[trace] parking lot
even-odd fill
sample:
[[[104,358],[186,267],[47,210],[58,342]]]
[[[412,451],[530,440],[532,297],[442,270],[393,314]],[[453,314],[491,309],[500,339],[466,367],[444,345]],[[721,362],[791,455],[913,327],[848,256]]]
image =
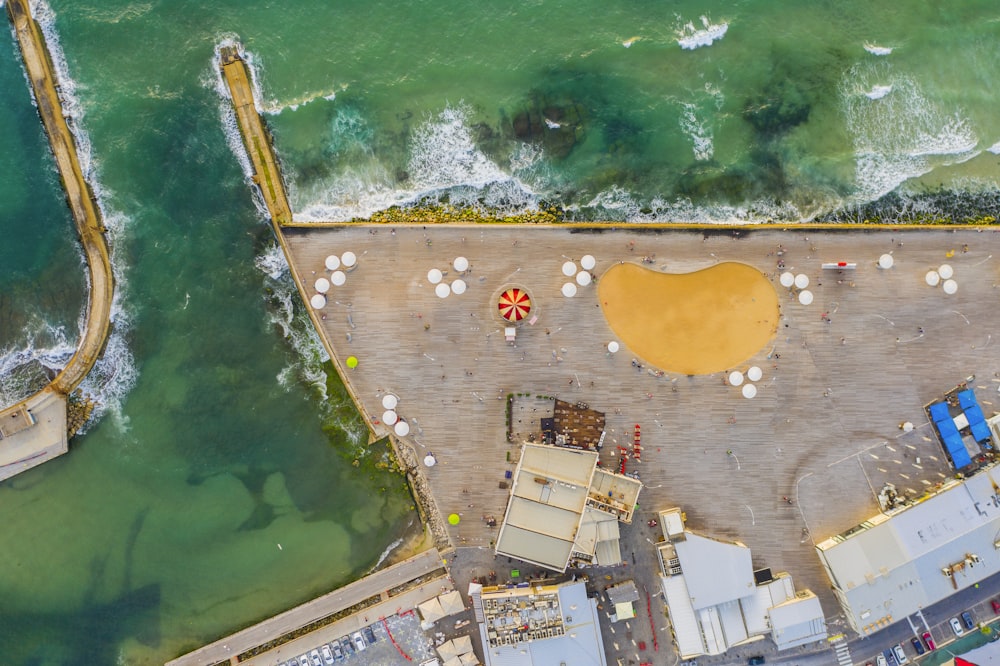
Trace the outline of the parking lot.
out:
[[[434,655],[431,637],[421,630],[419,620],[413,612],[388,617],[381,621],[369,625],[349,636],[345,635],[336,640],[318,644],[311,649],[286,662],[282,662],[282,666],[329,666],[333,664],[345,664],[361,666],[391,666],[414,663],[418,664]]]

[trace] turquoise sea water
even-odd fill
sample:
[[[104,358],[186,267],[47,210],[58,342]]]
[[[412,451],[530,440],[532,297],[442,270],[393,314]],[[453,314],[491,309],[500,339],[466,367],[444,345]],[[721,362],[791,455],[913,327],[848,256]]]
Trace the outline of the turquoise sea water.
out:
[[[1000,68],[1000,7],[992,0],[899,3],[730,0],[720,3],[576,0],[454,4],[426,0],[241,2],[51,0],[37,6],[50,37],[58,37],[71,111],[111,229],[120,295],[108,354],[85,387],[105,405],[68,455],[0,486],[0,656],[12,664],[152,664],[332,587],[371,566],[414,517],[400,479],[373,470],[374,454],[352,467],[363,429],[342,394],[325,395],[322,356],[247,185],[245,164],[212,60],[217,45],[239,37],[259,74],[260,91],[301,219],[350,218],[396,203],[449,200],[511,211],[554,202],[574,217],[649,220],[795,219],[920,213],[997,214],[1000,129],[994,93]],[[69,357],[86,295],[80,253],[9,31],[0,38],[0,166],[0,396],[12,400]]]

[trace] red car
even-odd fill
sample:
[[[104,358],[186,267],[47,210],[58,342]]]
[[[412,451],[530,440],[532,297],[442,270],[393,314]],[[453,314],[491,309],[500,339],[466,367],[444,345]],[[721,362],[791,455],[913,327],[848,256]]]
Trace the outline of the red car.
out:
[[[936,649],[936,646],[930,633],[925,631],[921,636],[928,650],[932,651]]]
[[[996,600],[992,600],[991,603],[993,610],[995,614],[1000,614],[1000,601]]]

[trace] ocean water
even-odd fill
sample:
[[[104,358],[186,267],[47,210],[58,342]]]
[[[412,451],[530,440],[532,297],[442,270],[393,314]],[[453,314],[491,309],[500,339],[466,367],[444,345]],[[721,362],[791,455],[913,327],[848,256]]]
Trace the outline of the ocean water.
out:
[[[103,406],[67,456],[0,485],[0,655],[10,664],[154,664],[332,587],[370,568],[415,518],[401,479],[375,470],[379,452],[359,456],[364,427],[335,380],[328,381],[322,354],[246,179],[246,165],[213,62],[217,45],[240,38],[258,74],[259,91],[300,220],[348,219],[398,204],[445,201],[509,212],[556,204],[571,218],[646,221],[849,220],[935,214],[962,217],[997,213],[1000,122],[994,103],[1000,65],[1000,6],[993,0],[954,0],[948,3],[794,2],[790,0],[730,0],[715,4],[546,0],[461,4],[411,0],[253,2],[248,1],[38,0],[37,8],[56,52],[85,167],[94,178],[110,229],[119,293],[109,351],[85,387]],[[6,402],[25,394],[69,357],[87,295],[81,256],[9,30],[0,39],[0,162],[5,168],[0,190],[0,396]]]

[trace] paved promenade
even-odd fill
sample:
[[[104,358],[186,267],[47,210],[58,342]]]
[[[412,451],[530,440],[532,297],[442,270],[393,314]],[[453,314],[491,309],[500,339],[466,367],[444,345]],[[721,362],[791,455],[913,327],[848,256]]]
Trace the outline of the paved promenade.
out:
[[[242,663],[275,664],[301,653],[307,643],[311,649],[321,642],[320,637],[330,634],[330,640],[351,631],[355,631],[382,616],[413,608],[415,604],[437,595],[447,579],[427,580],[423,586],[390,598],[388,591],[410,581],[424,577],[442,567],[441,557],[437,550],[432,548],[404,561],[391,566],[283,613],[168,662],[166,666],[200,666],[219,663],[305,626],[317,620],[327,617],[377,595],[382,595],[382,603],[311,634],[306,638],[296,640],[286,646]]]
[[[636,520],[641,525],[659,508],[683,506],[693,529],[742,540],[753,549],[755,564],[792,572],[799,586],[813,588],[832,617],[838,612],[811,543],[851,527],[877,511],[872,486],[887,480],[920,493],[950,473],[923,417],[922,406],[970,376],[988,414],[997,392],[1000,360],[993,351],[992,334],[1000,320],[996,307],[1000,246],[995,230],[946,229],[840,230],[677,230],[622,228],[615,231],[532,227],[374,227],[283,228],[293,267],[309,296],[328,254],[354,251],[360,262],[343,287],[333,289],[320,316],[323,336],[340,359],[354,354],[361,363],[346,375],[371,422],[381,421],[383,394],[399,395],[398,411],[413,429],[403,440],[420,459],[432,451],[439,464],[421,469],[442,514],[459,513],[462,521],[449,529],[456,545],[489,547],[497,532],[482,520],[484,515],[502,516],[508,495],[500,484],[519,456],[518,445],[506,443],[504,395],[519,392],[511,422],[521,436],[536,432],[551,403],[543,395],[584,402],[608,414],[608,439],[601,460],[614,466],[613,445],[642,424],[643,462],[629,464],[646,482]],[[758,364],[765,374],[752,401],[724,381],[725,373],[703,376],[655,375],[632,366],[630,349],[609,356],[605,346],[612,337],[591,284],[570,300],[561,295],[563,261],[589,253],[597,257],[596,277],[614,263],[651,257],[654,271],[686,272],[727,260],[748,263],[766,274],[780,296],[781,318],[775,339],[734,370]],[[537,322],[519,326],[515,344],[505,342],[494,299],[501,288],[513,283],[530,289]],[[435,266],[456,278],[451,262],[459,254],[471,260],[467,293],[438,299],[425,275]],[[778,283],[778,260],[790,271],[807,273],[816,302],[806,307]],[[953,265],[959,289],[952,297],[924,283],[925,272],[946,262]],[[822,271],[821,262],[857,261],[857,271]],[[886,271],[874,266],[881,253],[893,253],[896,266]],[[657,307],[653,295],[637,293],[634,307]],[[922,427],[904,436],[897,426],[905,420]]]
[[[61,107],[54,70],[40,29],[31,16],[27,0],[8,0],[7,7],[38,109],[50,143],[88,266],[90,291],[83,335],[74,354],[63,369],[43,391],[0,412],[0,420],[21,409],[33,410],[52,403],[46,393],[71,394],[86,377],[102,353],[109,333],[114,281],[101,216],[81,169],[74,141]],[[32,429],[21,434],[19,448],[33,450],[30,458],[19,457],[33,464],[8,467],[8,471],[22,471],[65,451],[65,437],[60,449],[41,429]],[[0,480],[10,475],[0,470]],[[62,420],[66,420],[64,398]],[[0,441],[0,449],[6,445]]]

